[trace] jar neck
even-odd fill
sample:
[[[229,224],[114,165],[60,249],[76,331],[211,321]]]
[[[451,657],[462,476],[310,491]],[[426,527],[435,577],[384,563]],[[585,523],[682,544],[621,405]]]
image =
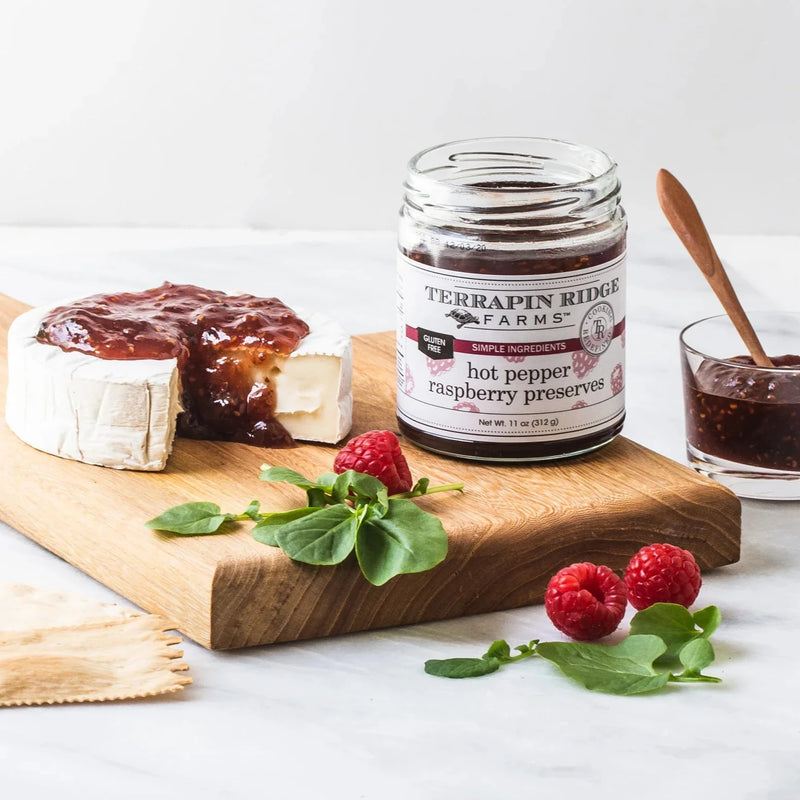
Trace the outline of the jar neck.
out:
[[[459,141],[435,147],[417,154],[410,162],[404,187],[404,213],[418,223],[465,233],[501,234],[564,235],[606,224],[623,216],[620,204],[620,186],[614,162],[603,152],[592,148],[549,139],[523,138],[496,138]]]

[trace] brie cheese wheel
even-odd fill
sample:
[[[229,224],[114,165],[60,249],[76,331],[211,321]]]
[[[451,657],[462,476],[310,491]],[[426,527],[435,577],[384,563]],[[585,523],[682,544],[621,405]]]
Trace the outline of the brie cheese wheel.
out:
[[[109,360],[39,342],[36,337],[42,320],[51,308],[36,308],[22,314],[11,324],[8,337],[8,383],[6,419],[11,430],[26,443],[45,452],[91,464],[116,468],[155,471],[163,469],[172,448],[180,406],[181,387],[177,359],[149,360]],[[295,439],[335,444],[349,432],[352,419],[352,352],[350,340],[338,323],[318,313],[297,313],[311,329],[289,356],[276,358],[269,375],[276,393],[276,418]]]

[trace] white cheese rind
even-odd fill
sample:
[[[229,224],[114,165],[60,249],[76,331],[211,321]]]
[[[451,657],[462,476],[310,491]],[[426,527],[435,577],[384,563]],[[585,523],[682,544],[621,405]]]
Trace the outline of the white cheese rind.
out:
[[[172,447],[177,416],[180,410],[177,360],[106,360],[38,342],[35,337],[42,319],[50,308],[38,308],[26,312],[13,321],[8,335],[8,358],[9,378],[6,407],[6,420],[12,431],[21,439],[37,449],[66,458],[108,467],[153,471],[163,469]]]
[[[153,471],[163,470],[172,447],[177,416],[181,409],[177,360],[107,360],[41,343],[35,338],[42,320],[51,308],[36,308],[21,315],[10,325],[8,341],[9,380],[5,415],[10,429],[23,441],[44,452],[92,464],[122,469]],[[335,443],[345,436],[352,425],[352,351],[350,339],[336,322],[318,313],[297,314],[309,324],[310,332],[288,358],[279,359],[270,377],[276,389],[276,417],[297,440]]]

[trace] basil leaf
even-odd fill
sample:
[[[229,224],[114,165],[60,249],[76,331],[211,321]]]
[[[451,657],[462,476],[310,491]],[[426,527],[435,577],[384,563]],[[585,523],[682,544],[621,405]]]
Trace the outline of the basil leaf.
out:
[[[187,535],[210,534],[218,532],[223,523],[231,519],[232,515],[221,513],[220,507],[214,503],[204,502],[191,502],[172,507],[144,524],[147,528]]]
[[[339,504],[317,510],[275,528],[275,542],[291,559],[314,565],[330,565],[340,563],[352,552],[356,537],[358,522],[351,508],[345,505]]]
[[[555,664],[566,675],[582,684],[589,689],[619,695],[630,695],[662,688],[669,679],[669,672],[656,672],[652,663],[666,651],[666,645],[659,637],[652,635],[631,635],[617,645],[611,646],[596,644],[557,642],[541,642],[536,648],[536,653]]]
[[[426,660],[424,667],[426,673],[434,676],[458,679],[482,676],[497,671],[500,666],[500,660],[493,658],[453,658],[440,660]]]
[[[631,635],[655,635],[662,639],[668,647],[660,660],[667,661],[676,658],[681,649],[690,641],[702,635],[696,628],[692,614],[682,605],[671,603],[657,603],[636,613],[631,621],[630,628]]]
[[[275,536],[275,532],[279,526],[284,525],[289,522],[302,518],[319,510],[317,508],[307,507],[290,510],[292,511],[274,513],[266,515],[263,519],[256,524],[252,530],[252,534],[255,539],[260,542],[272,546],[278,546]]]
[[[432,568],[446,557],[448,544],[447,535],[438,518],[420,509],[410,500],[388,500],[388,511],[383,518],[368,517],[359,528],[355,544],[356,554],[362,571],[367,579],[376,586],[382,585],[396,575],[423,571]]]

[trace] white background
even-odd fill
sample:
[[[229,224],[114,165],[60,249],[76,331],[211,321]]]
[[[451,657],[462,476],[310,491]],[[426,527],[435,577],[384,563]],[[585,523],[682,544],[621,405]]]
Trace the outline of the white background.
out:
[[[603,0],[481,2],[416,0],[391,3],[318,0],[279,3],[251,0],[49,0],[3,0],[0,10],[0,225],[128,225],[351,229],[394,229],[405,162],[419,149],[451,139],[485,135],[539,135],[578,141],[605,149],[619,162],[630,223],[640,232],[664,226],[652,189],[657,168],[664,166],[676,173],[693,193],[710,229],[718,233],[799,233],[797,155],[800,127],[797,79],[800,74],[800,2],[750,2]]]

